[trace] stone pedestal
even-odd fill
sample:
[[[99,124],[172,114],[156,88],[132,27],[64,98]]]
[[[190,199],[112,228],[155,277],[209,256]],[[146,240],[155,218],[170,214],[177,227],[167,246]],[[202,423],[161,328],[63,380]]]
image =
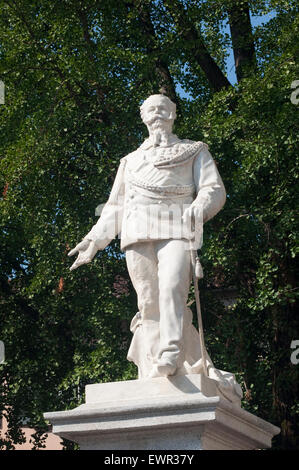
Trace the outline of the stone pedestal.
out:
[[[127,450],[229,450],[262,449],[271,447],[271,441],[280,429],[244,410],[236,403],[232,403],[221,395],[216,381],[201,375],[181,376],[88,385],[86,389],[86,403],[73,410],[45,413],[44,418],[53,424],[53,433],[80,444],[80,449]]]

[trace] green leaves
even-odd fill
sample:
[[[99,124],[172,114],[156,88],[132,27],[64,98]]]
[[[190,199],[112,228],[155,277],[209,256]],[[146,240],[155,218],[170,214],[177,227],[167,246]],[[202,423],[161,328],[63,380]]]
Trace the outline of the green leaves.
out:
[[[180,137],[207,141],[226,186],[228,197],[223,210],[205,226],[204,243],[201,255],[205,276],[201,283],[201,296],[207,347],[216,366],[235,373],[245,392],[243,407],[276,424],[284,423],[278,447],[290,448],[297,446],[296,407],[298,369],[290,363],[290,345],[299,326],[294,306],[298,295],[295,283],[298,230],[296,214],[298,164],[296,145],[298,130],[296,106],[291,103],[291,83],[299,77],[294,55],[298,21],[295,2],[255,2],[252,12],[256,15],[275,9],[272,20],[253,30],[258,67],[254,75],[225,90],[213,93],[193,51],[200,51],[201,39],[223,74],[231,39],[225,28],[227,2],[184,2],[184,10],[194,29],[193,41],[188,42],[178,21],[184,19],[169,1],[147,2],[151,29],[151,42],[141,24],[140,11],[134,3],[105,0],[37,2],[18,0],[12,3],[0,1],[0,74],[6,88],[6,103],[0,106],[0,244],[0,287],[1,291],[0,336],[6,347],[6,364],[1,366],[0,407],[8,416],[9,433],[2,437],[1,446],[6,449],[23,440],[20,420],[25,416],[36,430],[35,445],[41,445],[46,428],[42,418],[43,411],[70,409],[83,401],[85,383],[131,379],[136,377],[136,367],[125,359],[130,340],[129,324],[136,311],[136,299],[117,240],[91,263],[74,272],[69,271],[71,262],[66,254],[86,233],[96,221],[95,208],[107,200],[120,158],[132,151],[142,142],[146,132],[139,115],[139,106],[145,97],[158,91],[161,85],[156,66],[161,59],[173,83],[182,87],[193,100],[177,96],[179,114],[175,131]],[[116,297],[114,286],[118,276],[128,281],[129,293]]]

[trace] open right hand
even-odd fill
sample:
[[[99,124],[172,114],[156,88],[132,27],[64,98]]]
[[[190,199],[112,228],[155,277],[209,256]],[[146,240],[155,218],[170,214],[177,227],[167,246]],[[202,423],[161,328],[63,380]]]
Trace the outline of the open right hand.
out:
[[[89,263],[94,257],[98,250],[96,246],[94,241],[85,239],[80,242],[77,246],[68,253],[68,256],[72,256],[77,253],[78,253],[78,257],[70,268],[70,272],[71,271],[77,268],[81,265]]]

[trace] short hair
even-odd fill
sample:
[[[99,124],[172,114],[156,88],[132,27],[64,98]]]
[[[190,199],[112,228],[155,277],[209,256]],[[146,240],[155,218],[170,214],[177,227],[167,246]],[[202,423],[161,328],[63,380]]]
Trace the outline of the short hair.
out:
[[[140,107],[140,112],[142,120],[144,120],[144,111],[149,102],[152,98],[161,98],[165,99],[170,110],[170,120],[173,120],[173,122],[176,118],[176,104],[169,99],[166,95],[162,94],[154,94],[156,95],[152,95],[147,98]]]

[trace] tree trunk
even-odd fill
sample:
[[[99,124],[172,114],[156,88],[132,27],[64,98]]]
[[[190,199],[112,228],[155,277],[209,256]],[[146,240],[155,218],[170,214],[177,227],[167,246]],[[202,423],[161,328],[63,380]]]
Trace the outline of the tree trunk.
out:
[[[252,73],[255,69],[256,62],[255,61],[255,49],[250,18],[250,14],[248,2],[240,0],[235,0],[230,2],[227,8],[229,20],[235,65],[236,73],[238,82]]]
[[[217,92],[225,88],[229,88],[231,85],[229,81],[208,51],[200,34],[188,17],[182,4],[175,0],[164,0],[163,2],[165,7],[172,16],[175,23],[182,38],[187,41],[190,47],[190,52],[192,55],[192,60],[198,63],[206,77],[212,90]]]
[[[169,70],[168,65],[162,56],[162,52],[157,46],[155,41],[156,37],[154,27],[152,23],[149,10],[140,4],[137,8],[139,13],[139,19],[142,30],[145,37],[147,51],[149,55],[155,55],[158,57],[155,60],[155,71],[157,75],[159,81],[160,91],[168,96],[176,104],[179,111],[179,102],[176,94],[174,82],[173,81]]]

